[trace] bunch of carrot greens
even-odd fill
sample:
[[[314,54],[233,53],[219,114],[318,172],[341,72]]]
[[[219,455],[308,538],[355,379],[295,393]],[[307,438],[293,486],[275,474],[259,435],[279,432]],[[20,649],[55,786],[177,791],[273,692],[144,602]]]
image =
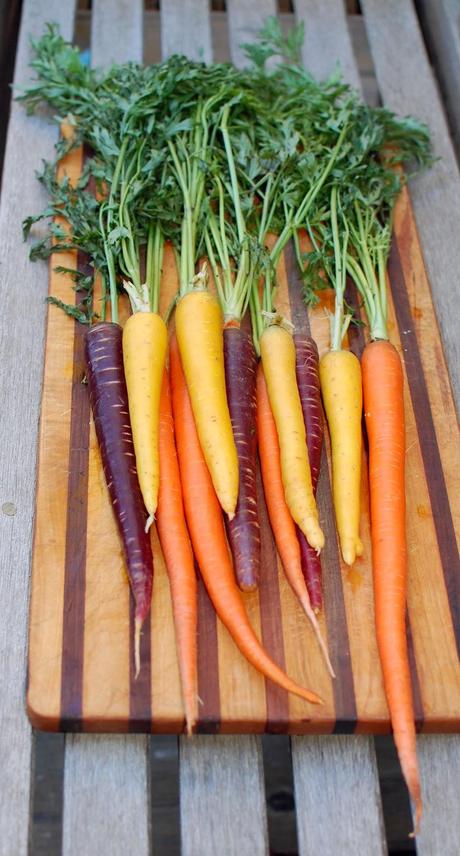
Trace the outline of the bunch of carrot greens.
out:
[[[150,604],[153,565],[148,528],[155,519],[170,578],[188,731],[196,721],[196,590],[194,554],[215,609],[247,659],[266,676],[313,703],[321,699],[294,683],[270,660],[251,628],[240,591],[255,589],[262,573],[256,486],[257,447],[271,525],[286,575],[313,625],[329,669],[334,674],[316,617],[322,603],[320,554],[324,541],[315,500],[323,437],[321,394],[331,434],[334,505],[343,560],[350,565],[363,552],[359,536],[362,392],[369,438],[372,533],[377,635],[391,717],[402,766],[419,815],[421,806],[405,637],[404,434],[401,364],[386,329],[386,263],[391,239],[391,212],[405,177],[397,167],[408,159],[429,162],[428,132],[413,119],[397,119],[386,110],[367,108],[338,76],[319,84],[300,67],[301,28],[284,37],[276,21],[270,20],[256,45],[246,47],[252,65],[242,72],[222,63],[208,66],[178,56],[146,69],[134,64],[113,67],[104,74],[84,68],[77,53],[51,26],[35,47],[36,82],[21,96],[30,110],[47,101],[74,130],[57,144],[57,159],[82,142],[91,148],[77,186],[55,179],[55,164],[46,164],[41,178],[52,199],[44,213],[25,222],[26,234],[38,218],[66,217],[69,230],[51,222],[48,236],[32,248],[33,257],[46,257],[67,248],[85,251],[102,281],[102,308],[95,304],[93,282],[75,270],[76,289],[85,289],[85,301],[63,308],[78,321],[89,321],[86,342],[89,392],[107,481],[124,546],[136,608],[136,662],[139,670],[139,633]],[[284,249],[291,240],[304,279],[306,302],[314,302],[316,288],[331,284],[335,290],[335,311],[331,321],[331,351],[319,361],[315,341],[294,328],[277,310],[277,271]],[[342,346],[352,317],[344,299],[347,275],[355,282],[368,319],[371,339],[360,361]],[[164,320],[158,315],[164,241],[173,245],[179,276],[179,291]],[[117,321],[120,292],[128,293],[133,313],[122,330]],[[300,250],[299,232],[307,230],[313,249],[305,257]],[[175,332],[170,339],[168,373],[168,316],[174,308]],[[393,502],[381,503],[390,491]]]

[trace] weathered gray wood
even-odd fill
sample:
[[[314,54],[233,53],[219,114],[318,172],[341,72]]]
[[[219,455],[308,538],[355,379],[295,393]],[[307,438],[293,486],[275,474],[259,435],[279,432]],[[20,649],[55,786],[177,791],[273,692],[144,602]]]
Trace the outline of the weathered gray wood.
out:
[[[254,856],[267,852],[267,822],[265,808],[261,742],[260,738],[236,737],[215,737],[180,738],[180,776],[181,834],[184,856],[213,856],[217,853]],[[193,28],[188,26],[183,17],[176,16],[174,27],[183,29],[182,50],[189,56],[193,56],[195,49]],[[171,4],[177,11],[179,3]],[[166,5],[162,3],[162,15]]]
[[[374,0],[363,0],[362,6],[380,90],[386,105],[400,114],[411,113],[428,123],[431,129],[435,153],[440,159],[431,169],[411,182],[411,195],[436,309],[458,406],[460,402],[460,339],[458,335],[458,309],[460,257],[460,176],[448,128],[413,6],[411,1],[389,0],[384,3]]]
[[[164,58],[176,53],[183,53],[193,59],[209,62],[212,60],[212,48],[211,27],[208,0],[163,0],[161,7],[161,38],[162,54]]]
[[[460,737],[453,735],[426,735],[418,737],[418,751],[424,798],[424,815],[421,827],[421,833],[417,838],[417,856],[434,856],[438,854],[445,856],[457,856],[460,852],[460,809],[459,805],[460,767]]]
[[[92,13],[91,36],[91,60],[93,66],[108,65],[114,62],[121,63],[133,60],[142,61],[143,55],[143,0],[94,0]]]
[[[183,856],[214,856],[219,853],[229,856],[262,856],[267,852],[267,823],[263,786],[263,774],[259,739],[254,737],[201,736],[181,740],[180,757],[180,789],[182,842]]]
[[[149,852],[149,798],[147,756],[148,743],[146,737],[93,737],[83,735],[66,737],[64,787],[63,856],[97,856],[108,851],[113,856],[122,856],[132,851],[138,856],[146,856]],[[107,66],[113,58],[125,61],[129,59],[142,61],[142,4],[136,1],[132,4],[126,0],[99,0],[92,28],[92,65]]]
[[[439,78],[441,82],[444,100],[449,118],[458,155],[460,154],[460,5],[458,0],[418,0],[417,9],[423,23],[425,32],[425,37],[429,44]]]
[[[145,750],[146,741],[144,737],[106,736],[102,737],[68,736],[66,742],[63,836],[63,856],[100,856],[107,853],[111,856],[125,856],[130,853],[142,856],[149,853],[149,798],[147,784],[147,758]]]
[[[349,30],[345,7],[343,0],[296,0],[295,7],[297,20],[303,22],[305,27],[305,38],[302,56],[305,67],[320,79],[324,79],[334,71],[338,62],[346,81],[359,90],[361,86]]]
[[[364,737],[334,737],[292,738],[292,753],[299,846],[299,853],[306,854],[320,852],[327,856],[340,852],[344,854],[351,853],[381,854],[386,852],[376,760],[372,741]],[[322,78],[333,72],[338,58],[345,79],[357,89],[361,91],[361,83],[349,33],[343,0],[301,0],[295,4],[297,19],[305,22],[306,46],[303,53],[303,62],[314,75]],[[363,786],[351,787],[362,776]]]
[[[241,45],[255,40],[259,32],[267,18],[276,14],[276,5],[275,0],[257,0],[257,2],[247,2],[247,0],[227,0],[227,7],[231,60],[237,66],[243,66],[246,61],[245,55]]]
[[[34,499],[37,434],[43,365],[43,338],[48,271],[46,265],[32,265],[28,259],[28,247],[21,242],[21,221],[27,215],[44,207],[45,195],[33,176],[42,159],[51,157],[58,130],[44,117],[27,117],[23,107],[14,102],[11,112],[5,158],[0,213],[1,241],[0,246],[0,384],[2,407],[0,423],[0,602],[1,606],[0,639],[2,662],[0,673],[0,766],[2,777],[0,805],[0,855],[27,853],[31,744],[31,730],[26,717],[24,705],[29,577]],[[46,21],[54,20],[58,22],[65,37],[71,37],[73,29],[74,3],[54,0],[44,4],[38,0],[25,0],[16,61],[15,83],[23,86],[29,78],[30,36],[41,36]]]
[[[457,275],[459,256],[458,237],[460,224],[458,171],[442,108],[426,55],[411,2],[362,0],[369,41],[384,102],[401,114],[411,112],[427,121],[432,128],[436,153],[444,159],[429,172],[412,181],[411,193],[425,257],[446,346],[446,350],[457,399],[459,395],[458,345],[455,328],[456,313],[453,304],[453,295],[458,292]],[[423,830],[418,851],[428,853],[459,853],[458,795],[460,780],[459,764],[453,763],[448,778],[446,774],[445,752],[460,753],[460,737],[419,738],[419,748],[422,778],[426,800],[430,806],[423,821]],[[294,779],[297,791],[302,769],[298,763],[298,751],[309,748],[309,742],[299,738],[293,741]],[[439,816],[450,817],[450,836],[445,846]],[[329,750],[325,756],[329,782],[333,777],[334,753]],[[330,25],[334,26],[337,45],[342,44],[343,35],[336,29],[337,15],[331,15]],[[310,66],[317,74],[321,66],[321,59],[310,56]],[[311,36],[311,45],[317,44],[319,52],[324,48],[315,29]],[[356,840],[351,852],[372,852],[365,846],[358,847]],[[307,818],[303,810],[298,816],[299,824]],[[309,24],[314,29],[316,19],[310,15]],[[333,821],[333,812],[329,817],[329,827]],[[347,752],[352,751],[349,743]]]
[[[386,850],[377,770],[372,738],[345,736],[332,736],[321,738],[292,738],[293,762],[299,847],[300,856],[317,853],[327,856],[354,856],[359,853],[369,856],[383,856]]]

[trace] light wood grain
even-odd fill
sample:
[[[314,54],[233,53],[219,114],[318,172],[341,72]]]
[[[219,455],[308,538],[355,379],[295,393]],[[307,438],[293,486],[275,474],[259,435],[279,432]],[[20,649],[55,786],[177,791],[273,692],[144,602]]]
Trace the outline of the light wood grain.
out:
[[[338,558],[329,484],[330,456],[317,496],[328,535],[328,551],[324,558],[325,585],[323,631],[329,640],[338,677],[332,684],[311,629],[289,587],[280,564],[274,566],[274,586],[261,616],[259,595],[247,596],[246,604],[254,628],[263,635],[267,609],[282,631],[277,641],[271,637],[271,654],[300,683],[317,691],[326,703],[313,708],[294,697],[289,699],[289,713],[267,714],[271,689],[244,660],[224,628],[217,622],[217,651],[213,640],[201,643],[210,646],[217,663],[203,678],[198,692],[214,700],[211,721],[227,732],[277,729],[281,718],[293,734],[330,732],[335,726],[352,729],[356,720],[360,730],[375,734],[390,727],[375,641],[368,503],[362,502],[362,528],[367,551],[350,573]],[[90,443],[88,484],[83,489],[88,495],[88,514],[82,536],[85,540],[84,566],[72,580],[69,604],[84,597],[85,619],[78,622],[84,642],[83,703],[79,722],[82,730],[128,730],[131,714],[129,674],[129,595],[120,545],[104,481],[100,457],[93,429]],[[460,703],[460,677],[440,549],[423,449],[424,436],[414,410],[414,391],[406,377],[407,472],[409,572],[409,613],[412,620],[416,663],[422,693],[424,728],[450,730],[458,726]],[[155,538],[155,591],[151,618],[152,660],[144,660],[144,670],[151,668],[153,721],[145,704],[139,724],[143,730],[182,731],[183,721],[169,586],[162,554]],[[433,318],[427,282],[406,194],[398,204],[395,216],[396,238],[411,283],[412,315],[423,306],[427,319]],[[443,449],[445,468],[434,476],[445,479],[452,507],[457,508],[460,485],[454,460],[457,438],[452,402],[447,401],[443,417],[450,416],[449,431],[439,431],[438,442]],[[303,327],[307,318],[298,283],[288,281],[284,261],[278,271],[277,310]],[[31,656],[32,685],[41,685],[42,706],[50,704],[49,685],[60,687],[61,661],[43,656],[43,644]],[[43,424],[44,436],[61,418],[62,371],[60,363],[47,357],[45,402],[50,401]],[[48,520],[50,499],[54,497],[54,450],[45,445],[40,461],[39,521]],[[332,309],[333,294],[327,290],[310,314],[311,329],[322,354],[330,342],[325,309]],[[391,341],[411,361],[414,340],[406,340],[390,299],[389,326]],[[44,590],[40,580],[54,573],[53,554],[45,548],[35,556],[33,589]],[[167,249],[162,284],[162,302],[169,305],[178,283],[171,250]],[[70,538],[65,503],[59,502],[52,533],[53,552]],[[432,338],[418,341],[426,367],[426,383],[430,385],[438,340],[434,324]],[[46,588],[47,598],[39,600],[40,613],[34,612],[34,625],[43,630],[56,605],[56,591]],[[64,696],[72,689],[73,708],[80,710],[78,682],[72,686],[67,658],[62,669]],[[54,729],[59,717],[54,708],[42,724]],[[446,368],[437,362],[437,373],[447,387]],[[443,664],[444,682],[438,682],[439,662]],[[266,572],[271,573],[272,562],[267,557]],[[68,330],[68,320],[62,315],[63,329]],[[72,410],[72,423],[81,416]],[[68,438],[62,456],[66,459]],[[85,575],[85,588],[79,580]]]
[[[105,853],[114,856],[125,856],[129,852],[141,856],[149,853],[149,791],[147,785],[147,760],[144,737],[133,737],[127,738],[120,736],[88,737],[68,736],[66,742],[64,786],[63,856],[100,856]]]
[[[417,838],[417,856],[433,856],[438,853],[444,856],[456,856],[460,851],[460,814],[458,796],[460,777],[460,736],[432,736],[424,735],[418,739],[418,751],[422,781],[424,785],[423,793],[425,802],[425,813],[420,834]]]
[[[323,852],[327,856],[343,849],[344,832],[348,827],[348,817],[355,815],[372,819],[368,825],[360,822],[355,826],[350,853],[358,852],[379,854],[385,852],[375,753],[371,741],[365,737],[343,738],[315,738],[292,738],[293,771],[296,799],[297,823],[300,853]],[[331,73],[338,59],[345,78],[355,89],[362,90],[347,24],[343,0],[328,0],[324,3],[314,0],[300,0],[295,6],[297,20],[304,22],[306,33],[305,45],[303,51],[303,63],[315,76],[324,77]],[[376,662],[375,637],[371,634],[371,645],[362,645],[358,637],[369,629],[373,599],[371,577],[360,569],[356,569],[353,577],[342,567],[342,578],[347,581],[344,586],[347,619],[356,623],[357,633],[353,635],[350,643],[352,660],[361,664],[360,673],[363,682],[356,692],[358,710],[366,709],[369,715],[376,717],[375,699],[382,697],[380,669],[371,668],[370,661]],[[368,787],[362,790],[345,788],[345,795],[341,783],[342,775],[354,769],[355,756],[361,757]],[[314,334],[320,349],[326,345],[329,332],[326,317],[318,314]],[[368,556],[370,543],[368,522],[361,515],[361,534]],[[323,784],[329,789],[329,810],[323,808],[325,802],[316,795],[322,792]],[[343,817],[334,807],[343,804],[344,795],[350,802]],[[314,758],[322,760],[314,768],[313,776],[311,766]],[[367,495],[365,490],[362,497],[363,507]],[[324,50],[324,39],[330,50]],[[361,618],[356,622],[358,610]]]
[[[378,852],[380,852],[379,850]],[[77,742],[78,742],[78,741],[77,740]]]
[[[43,458],[49,461],[52,479],[38,479],[36,501],[37,508],[34,537],[31,600],[29,630],[29,683],[27,697],[28,711],[35,726],[52,721],[56,730],[60,727],[61,679],[64,587],[65,545],[56,534],[61,524],[63,509],[67,509],[68,493],[68,471],[72,386],[69,382],[73,375],[74,343],[74,322],[68,317],[63,322],[62,311],[56,306],[50,305],[48,310],[46,355],[41,408],[39,447],[39,461]],[[50,259],[50,294],[66,303],[74,302],[75,296],[71,277],[53,270],[57,264],[71,269],[77,266],[77,252],[66,252]],[[58,166],[59,181],[67,176],[74,185],[80,176],[82,161],[82,150],[73,150]],[[52,660],[56,667],[52,671],[42,666]],[[65,221],[61,220],[61,226],[66,227]],[[54,374],[59,365],[59,375]]]
[[[93,420],[90,429],[87,522],[85,600],[85,622],[83,672],[83,707],[91,729],[93,723],[96,730],[101,731],[99,710],[112,710],[112,720],[120,722],[117,730],[124,730],[129,713],[129,589],[126,584],[126,571],[104,475]],[[109,543],[111,547],[111,560],[107,561]]]
[[[440,81],[442,94],[452,130],[458,157],[460,142],[460,8],[457,0],[419,0],[417,10],[423,25],[424,34],[432,56],[437,74]]]
[[[432,131],[435,153],[441,158],[426,175],[419,176],[411,182],[411,195],[437,314],[440,325],[457,407],[460,401],[460,379],[457,301],[459,291],[457,275],[460,251],[458,239],[460,222],[459,197],[460,185],[458,169],[443,109],[423,43],[412,2],[385,4],[385,15],[380,4],[371,0],[363,0],[363,11],[381,93],[390,107],[402,113],[411,112],[427,121]],[[458,819],[458,795],[460,776],[458,761],[460,738],[430,737],[419,740],[419,749],[427,808],[418,850],[424,854],[439,852],[454,854],[460,849],[460,833]]]
[[[143,57],[143,0],[94,0],[91,19],[91,57],[92,65],[96,67],[109,65],[113,63],[122,63],[132,60],[141,62]]]
[[[40,211],[46,203],[45,194],[33,176],[41,158],[50,158],[57,133],[45,117],[28,118],[22,106],[12,103],[4,165],[0,213],[1,242],[0,249],[0,297],[2,309],[0,316],[0,380],[2,407],[0,427],[1,473],[0,508],[0,599],[2,613],[0,624],[0,643],[3,661],[0,677],[0,761],[2,772],[2,797],[0,801],[0,853],[5,856],[27,852],[30,772],[31,732],[24,709],[29,571],[33,513],[39,408],[43,367],[43,339],[48,272],[45,265],[32,265],[28,259],[28,247],[21,243],[20,226],[22,219],[33,211]],[[38,37],[42,33],[45,22],[51,19],[59,22],[64,37],[72,37],[74,4],[51,1],[44,6],[39,0],[25,0],[15,70],[15,85],[23,85],[29,80],[30,36]]]
[[[269,631],[271,654],[300,684],[314,688],[326,703],[311,710],[297,698],[289,698],[289,713],[267,714],[271,691],[244,661],[219,622],[202,649],[212,651],[212,667],[204,676],[199,690],[212,700],[213,710],[206,709],[206,719],[226,731],[261,730],[278,728],[282,719],[294,734],[331,731],[338,719],[339,727],[377,733],[389,726],[373,627],[373,601],[368,506],[364,500],[362,526],[367,551],[351,572],[344,568],[338,555],[329,483],[330,465],[323,469],[323,482],[317,496],[328,532],[328,550],[325,554],[325,610],[322,619],[324,635],[328,635],[339,676],[333,685],[329,679],[310,628],[285,579],[281,565],[277,570],[267,554],[267,569],[273,564],[273,586],[261,618],[258,595],[246,599],[254,629],[264,634],[264,619],[275,621],[282,632],[277,638]],[[416,660],[422,692],[424,728],[456,728],[460,706],[458,672],[451,617],[444,581],[445,563],[434,508],[430,478],[446,482],[453,509],[460,486],[455,463],[456,430],[445,365],[436,358],[439,342],[413,217],[405,194],[395,214],[397,242],[411,293],[406,295],[403,278],[399,287],[410,316],[424,311],[432,325],[432,336],[418,340],[426,377],[419,371],[420,383],[430,386],[434,366],[447,391],[443,418],[449,417],[449,431],[442,430],[441,416],[434,416],[445,467],[428,473],[423,444],[429,442],[438,456],[435,434],[425,439],[413,399],[418,391],[406,382],[409,564],[409,604],[415,624],[414,639]],[[128,591],[115,523],[110,510],[94,433],[90,445],[89,480],[82,482],[89,508],[79,537],[84,538],[83,565],[71,585],[68,604],[85,602],[85,624],[77,607],[73,609],[76,636],[84,641],[83,706],[79,697],[79,680],[72,684],[68,658],[62,667],[64,699],[70,693],[82,730],[128,729],[132,709],[128,668]],[[163,559],[157,543],[155,593],[151,622],[153,728],[163,731],[182,728],[183,715],[179,687],[170,596]],[[288,317],[293,309],[299,329],[308,321],[292,262],[289,283],[283,261],[278,272],[277,310]],[[47,358],[46,393],[54,408],[45,408],[46,419],[58,425],[61,415],[62,371],[58,362]],[[322,352],[328,347],[329,336],[325,309],[330,308],[331,295],[325,292],[320,303],[310,314],[311,328]],[[58,502],[63,512],[60,528],[53,524],[53,550],[72,543],[73,531],[65,513],[66,502]],[[166,253],[161,299],[169,303],[177,288],[177,274]],[[389,329],[396,348],[405,350],[407,329],[402,329],[390,303]],[[54,470],[53,444],[48,444],[40,460],[40,486],[44,486]],[[53,592],[48,590],[49,602],[42,602],[37,624],[44,627],[57,602]],[[152,726],[150,703],[143,702],[143,711],[137,726],[150,732]],[[437,662],[429,653],[432,649],[441,651],[446,683],[439,689]],[[45,575],[44,562],[51,561],[47,574],[54,574],[54,563],[45,548],[36,571]],[[49,685],[58,683],[42,674],[43,703],[50,705]],[[49,501],[39,492],[40,520],[49,518]],[[61,671],[59,659],[43,659],[43,670]],[[79,459],[72,469],[78,480],[86,470],[85,461]],[[414,338],[407,341],[409,363],[418,352]],[[72,409],[72,425],[89,417],[84,402],[85,416]],[[47,727],[56,727],[57,714],[54,708]],[[110,589],[112,594],[105,608],[104,593]],[[432,394],[433,406],[440,403],[436,393]],[[51,350],[56,334],[49,331]],[[212,612],[206,620],[212,631]],[[445,503],[440,513],[449,513]],[[61,458],[67,459],[66,445]],[[363,500],[367,498],[365,479]]]
[[[210,736],[190,739],[182,737],[180,741],[180,789],[181,811],[181,837],[184,856],[212,856],[216,853],[224,853],[229,856],[256,856],[267,852],[267,824],[264,791],[262,752],[260,737],[225,737],[215,738]],[[187,54],[194,49],[190,38],[184,49]],[[209,23],[203,32],[208,33]],[[233,689],[238,693],[238,683]],[[235,46],[232,39],[231,50]]]
[[[263,774],[259,739],[254,737],[226,737],[202,736],[181,740],[180,757],[180,795],[183,856],[214,856],[219,853],[229,856],[261,856],[267,852],[267,825],[263,786]]]
[[[358,853],[368,856],[383,856],[386,851],[377,771],[372,740],[364,737],[336,736],[321,738],[292,738],[293,759],[299,852],[300,856],[319,853],[329,856],[339,853],[343,856],[354,856]]]
[[[66,739],[64,785],[63,856],[91,856],[109,851],[112,856],[124,856],[133,849],[137,856],[146,856],[149,852],[149,815],[147,761],[147,737],[86,737],[74,736]],[[107,66],[113,58],[121,61],[119,50],[123,50],[123,59],[142,61],[142,3],[108,2],[97,3],[97,31],[93,25],[92,36],[92,65]],[[116,49],[116,58],[112,53]]]
[[[242,45],[255,41],[263,25],[268,17],[276,14],[276,5],[275,0],[260,0],[248,3],[244,0],[228,0],[227,7],[231,60],[236,66],[241,67],[247,63]]]
[[[212,61],[212,51],[211,28],[208,0],[164,0],[161,5],[161,45],[163,59],[175,53],[182,53],[193,59],[208,62]]]
[[[376,0],[364,0],[362,5],[380,92],[387,106],[401,114],[411,113],[426,122],[430,126],[435,155],[440,158],[430,170],[414,179],[410,184],[411,196],[436,310],[447,355],[457,406],[460,402],[460,340],[458,334],[458,271],[460,267],[460,207],[458,203],[460,196],[460,175],[443,109],[427,56],[412,2],[389,0],[384,5]]]
[[[456,337],[451,294],[456,292],[458,242],[455,237],[458,232],[458,172],[442,108],[425,52],[411,2],[402,3],[394,2],[382,4],[368,0],[364,0],[363,5],[370,44],[377,72],[379,86],[386,104],[402,113],[411,112],[426,119],[434,130],[435,149],[444,159],[430,174],[418,177],[412,182],[411,193],[429,275],[443,334],[455,395],[459,401],[458,347]],[[438,816],[447,808],[448,817],[458,817],[457,798],[459,777],[456,770],[452,770],[452,779],[446,784],[445,765],[442,761],[447,743],[458,753],[460,738],[438,738],[419,739],[422,775],[431,808],[424,822],[426,852],[458,852],[458,822],[449,823],[450,838],[446,850],[444,840],[438,837]],[[448,391],[442,383],[433,383],[430,393],[435,418],[445,410],[432,397],[437,395],[444,400]],[[427,327],[425,309],[412,291],[411,298],[419,337],[421,324]],[[341,45],[345,34],[335,31],[337,18],[334,14],[329,22],[336,35],[337,44]],[[441,358],[432,364],[432,371],[436,371]],[[334,761],[329,754],[328,767]],[[310,61],[310,67],[315,70],[314,61]],[[422,835],[420,848],[425,847]],[[297,752],[293,746],[294,761]]]
[[[408,552],[408,607],[423,704],[431,720],[427,727],[434,731],[439,728],[435,712],[441,705],[453,722],[458,722],[458,701],[452,697],[452,690],[460,685],[460,670],[442,570],[437,539],[430,504],[428,480],[423,466],[422,451],[417,440],[417,428],[404,359],[408,350],[406,339],[412,328],[398,332],[394,304],[390,294],[388,313],[390,338],[402,356],[405,375],[406,455],[406,531],[410,548]],[[400,240],[408,219],[413,217],[406,187],[395,210],[394,233],[400,247],[401,263],[410,286],[411,324],[418,325],[423,321],[429,329],[424,336],[419,327],[418,341],[426,378],[439,377],[439,371],[444,367],[434,323],[427,323],[426,319],[435,316],[416,232],[411,230],[412,241]],[[451,396],[442,395],[443,383],[428,383],[428,392],[432,400],[432,410],[446,482],[447,490],[460,497],[460,482],[457,463],[459,446],[454,404]],[[434,632],[431,617],[436,609],[447,617],[438,629]],[[452,499],[451,504],[453,518],[459,535],[459,499]],[[438,680],[440,662],[442,666],[443,681]]]
[[[296,0],[295,7],[297,20],[304,22],[305,32],[305,37],[302,55],[304,66],[316,76],[321,79],[326,78],[336,70],[338,64],[346,80],[356,89],[360,89],[361,85],[348,27],[346,11],[343,0]]]

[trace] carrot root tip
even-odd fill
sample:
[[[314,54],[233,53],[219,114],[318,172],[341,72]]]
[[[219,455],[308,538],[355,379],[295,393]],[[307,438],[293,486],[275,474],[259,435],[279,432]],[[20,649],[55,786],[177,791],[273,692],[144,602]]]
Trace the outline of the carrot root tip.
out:
[[[303,608],[307,616],[311,623],[321,651],[323,655],[330,676],[335,679],[336,675],[331,663],[328,650],[315,614],[306,598],[301,600]]]
[[[235,513],[233,512],[227,514],[228,519],[230,522],[234,519],[235,515]]]
[[[410,838],[415,838],[419,834],[420,830],[420,826],[422,814],[422,805],[419,797],[415,804],[415,816],[414,829],[409,835]]]
[[[150,528],[152,524],[155,520],[155,515],[151,513],[147,519],[145,526],[145,533],[148,533]]]
[[[135,659],[135,679],[137,679],[140,671],[140,641],[142,624],[142,620],[137,616],[135,619],[135,643],[134,647]]]

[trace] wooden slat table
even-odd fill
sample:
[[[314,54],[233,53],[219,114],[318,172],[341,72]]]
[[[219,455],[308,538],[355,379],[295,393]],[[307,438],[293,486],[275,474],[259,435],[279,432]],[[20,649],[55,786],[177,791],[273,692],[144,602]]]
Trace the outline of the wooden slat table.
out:
[[[0,501],[0,642],[3,662],[0,677],[0,768],[2,772],[2,796],[0,800],[0,856],[21,856],[28,852],[30,793],[34,786],[32,734],[24,713],[29,563],[32,530],[37,429],[39,412],[47,267],[30,264],[20,237],[21,218],[43,205],[43,193],[31,176],[41,157],[50,157],[57,130],[43,118],[27,118],[18,104],[11,109],[0,210],[0,368],[2,412],[0,423],[1,486]],[[460,180],[442,109],[411,0],[361,0],[381,95],[391,108],[425,117],[432,126],[436,150],[443,158],[429,174],[413,181],[411,192],[455,392],[460,393],[454,293],[460,258]],[[55,738],[57,754],[64,748],[62,851],[65,856],[122,855],[130,852],[143,856],[152,852],[150,777],[152,768],[148,737],[97,737],[70,735]],[[261,738],[203,736],[179,741],[181,851],[188,856],[266,854],[269,846]],[[384,854],[386,849],[374,745],[370,737],[293,738],[291,739],[299,854]],[[419,748],[426,799],[426,816],[417,848],[419,854],[454,856],[460,851],[460,820],[458,810],[460,783],[460,736],[419,738]],[[306,22],[307,35],[304,61],[316,74],[326,74],[339,58],[347,78],[357,87],[360,81],[342,0],[294,0],[296,18]],[[141,0],[94,0],[91,16],[92,63],[97,65],[143,57],[143,5]],[[207,0],[162,0],[160,18],[162,54],[166,56],[177,50],[209,60],[216,54]],[[39,36],[46,21],[57,20],[65,37],[72,38],[75,13],[74,0],[24,0],[15,76],[16,85],[27,79],[30,35]],[[229,54],[237,64],[243,60],[238,44],[253,38],[265,15],[277,12],[274,0],[227,0]],[[165,853],[177,853],[177,837]]]

